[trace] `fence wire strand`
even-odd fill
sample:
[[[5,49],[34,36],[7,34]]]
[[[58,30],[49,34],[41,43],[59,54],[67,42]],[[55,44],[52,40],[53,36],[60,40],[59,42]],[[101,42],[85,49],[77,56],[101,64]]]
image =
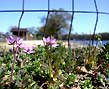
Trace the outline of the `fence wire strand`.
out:
[[[94,29],[92,37],[92,46],[94,43],[95,34],[98,22],[98,9],[97,5],[96,0],[94,0],[94,3],[96,11],[96,20]]]
[[[22,10],[21,15],[18,22],[18,36],[20,36],[20,25],[22,18],[24,14],[24,8],[25,2],[26,1],[22,0]]]
[[[71,47],[70,42],[70,37],[72,29],[73,20],[74,16],[74,11],[73,13],[74,9],[74,0],[72,0],[72,6],[71,4],[72,8],[72,14],[70,26],[69,30],[68,41],[68,47],[70,48]]]
[[[43,37],[45,37],[46,28],[49,16],[50,12],[49,13],[50,9],[50,0],[48,0],[48,11],[45,24],[44,29]]]
[[[68,12],[81,13],[86,14],[84,13],[88,14],[86,13],[94,14],[99,13],[97,14],[102,14],[109,15],[109,12],[105,12],[97,11],[99,12],[93,11],[85,11],[79,10],[81,11],[77,10],[74,11],[70,10],[63,10],[65,11],[59,10],[40,10],[36,9],[38,10],[23,10],[25,12],[33,12],[31,13],[35,12],[33,13],[38,12],[49,12],[47,11],[52,12]],[[4,10],[0,10],[0,13],[5,13],[10,12],[8,13],[18,12],[22,12],[22,10]]]

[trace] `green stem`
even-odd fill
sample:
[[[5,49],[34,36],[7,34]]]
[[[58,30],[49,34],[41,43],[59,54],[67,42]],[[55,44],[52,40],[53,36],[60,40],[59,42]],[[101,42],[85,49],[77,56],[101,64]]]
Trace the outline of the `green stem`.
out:
[[[49,73],[50,79],[53,77],[52,72],[52,67],[51,62],[51,58],[49,58],[48,62],[49,60]]]
[[[50,45],[50,50],[48,50],[49,57],[48,58],[49,67],[49,71],[50,81],[53,76],[52,71],[52,61],[51,63],[52,59],[52,54],[51,56],[52,50],[51,52],[52,47]]]
[[[24,81],[22,79],[21,84],[21,89],[24,89],[23,85]]]
[[[14,68],[16,57],[16,50],[13,44],[13,61],[11,70],[10,81],[10,85],[11,87],[11,83],[13,82],[12,76],[13,77]]]

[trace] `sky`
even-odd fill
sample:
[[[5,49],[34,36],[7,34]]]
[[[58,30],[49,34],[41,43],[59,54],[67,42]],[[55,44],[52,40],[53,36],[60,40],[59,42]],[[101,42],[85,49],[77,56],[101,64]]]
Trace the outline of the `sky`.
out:
[[[96,19],[96,14],[91,14],[93,13],[88,14],[84,13],[74,13],[73,28],[72,33],[77,33],[81,34],[86,33],[88,34],[93,33],[94,26]],[[4,32],[4,33],[8,31],[13,27],[18,25],[19,18],[21,14],[21,12],[10,12],[12,13],[6,12],[0,12],[0,32]],[[25,12],[21,22],[21,27],[23,28],[27,28],[34,27],[36,28],[41,26],[42,25],[41,20],[42,17],[47,15],[47,12]],[[27,10],[41,10],[46,10],[48,8],[47,5],[47,0],[25,0],[25,4],[24,9]],[[96,11],[95,8],[94,4],[94,0],[75,0],[74,3],[74,10],[79,11]],[[22,0],[1,0],[0,3],[0,10],[21,10],[22,8]],[[96,31],[96,33],[105,32],[109,32],[109,15],[99,14],[98,23]],[[63,8],[65,10],[71,10],[72,6],[71,5],[71,0],[50,0],[50,9],[56,9]],[[109,12],[109,0],[96,0],[97,2],[98,7],[98,11],[103,12]]]

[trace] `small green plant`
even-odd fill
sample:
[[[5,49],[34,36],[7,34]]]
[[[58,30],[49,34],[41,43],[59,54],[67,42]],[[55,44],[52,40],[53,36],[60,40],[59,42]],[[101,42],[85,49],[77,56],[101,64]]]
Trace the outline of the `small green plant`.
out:
[[[81,81],[81,89],[93,89],[94,85],[93,87],[92,82],[89,78],[88,80]]]
[[[105,86],[105,81],[106,77],[102,74],[99,72],[97,78],[97,79],[101,84],[101,85]]]
[[[101,51],[100,52],[97,56],[98,60],[97,61],[98,64],[97,64],[99,67],[99,71],[102,73],[107,75],[109,70],[109,43],[106,44],[101,47]]]
[[[72,73],[69,73],[68,77],[65,82],[65,85],[68,87],[73,86],[75,82],[76,78],[76,75]]]

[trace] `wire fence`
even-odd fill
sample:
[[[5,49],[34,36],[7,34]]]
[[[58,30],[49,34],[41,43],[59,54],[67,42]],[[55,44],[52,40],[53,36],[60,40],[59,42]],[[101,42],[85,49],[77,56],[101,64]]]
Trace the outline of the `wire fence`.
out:
[[[72,0],[71,7],[72,5],[71,9],[72,7],[72,10],[63,10],[65,11],[59,10],[57,10],[53,11],[55,10],[50,10],[50,0],[47,1],[48,5],[47,7],[49,8],[46,10],[39,10],[41,9],[37,10],[26,10],[24,9],[25,5],[25,0],[22,0],[22,10],[0,10],[0,13],[5,12],[11,13],[12,12],[21,12],[21,15],[18,22],[18,36],[20,33],[20,24],[24,15],[25,12],[47,12],[46,21],[44,28],[44,31],[43,36],[45,36],[46,27],[48,20],[48,19],[50,12],[68,12],[72,13],[70,24],[69,32],[68,37],[68,47],[70,47],[70,36],[71,34],[73,21],[75,13],[92,13],[96,14],[96,18],[93,31],[93,34],[91,38],[92,42],[92,46],[94,44],[94,40],[97,26],[99,18],[99,14],[105,14],[109,15],[109,12],[101,12],[98,10],[98,6],[96,0],[93,0],[95,8],[96,11],[79,11],[75,10],[74,5],[75,7],[74,0]]]

